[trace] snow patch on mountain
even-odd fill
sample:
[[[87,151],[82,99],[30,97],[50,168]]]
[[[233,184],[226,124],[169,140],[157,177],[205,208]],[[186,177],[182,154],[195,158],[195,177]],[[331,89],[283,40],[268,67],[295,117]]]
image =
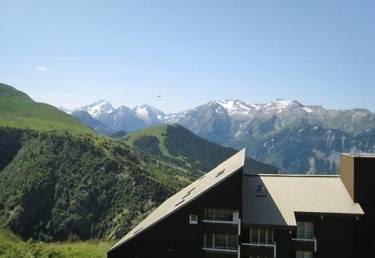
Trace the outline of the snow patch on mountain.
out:
[[[229,99],[231,100],[219,101],[216,103],[220,104],[227,111],[229,115],[242,114],[249,114],[249,113],[252,109],[250,105],[249,105],[244,102],[237,100]]]
[[[308,107],[303,107],[302,109],[307,113],[313,113],[314,111],[314,110]]]
[[[275,113],[281,113],[286,110],[292,108],[300,107],[302,106],[298,101],[292,100],[277,99],[276,101],[272,101],[268,103],[263,106],[263,110],[268,112]]]
[[[82,107],[78,110],[82,110],[88,112],[92,117],[97,118],[101,115],[106,113],[107,114],[112,113],[114,110],[113,106],[107,101],[105,100],[99,100],[99,101],[94,103],[87,106]]]
[[[190,110],[185,110],[187,111],[182,111],[182,112],[166,114],[164,117],[166,123],[172,124],[177,123],[186,116],[189,111],[190,113]]]
[[[136,115],[142,120],[146,121],[150,121],[151,120],[150,117],[149,113],[147,109],[147,107],[143,106],[139,106],[135,107],[135,111],[134,109]]]

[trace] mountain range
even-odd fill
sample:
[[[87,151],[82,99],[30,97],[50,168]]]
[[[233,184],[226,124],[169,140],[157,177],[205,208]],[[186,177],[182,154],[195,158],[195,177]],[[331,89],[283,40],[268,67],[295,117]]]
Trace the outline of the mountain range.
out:
[[[280,168],[284,171],[290,173],[335,173],[338,168],[340,152],[375,152],[375,114],[365,109],[336,110],[328,109],[318,105],[304,105],[296,101],[279,99],[262,104],[250,104],[240,100],[231,99],[222,101],[212,101],[186,111],[168,114],[148,105],[137,106],[133,108],[122,106],[115,108],[107,101],[102,100],[87,106],[73,110],[72,115],[100,133],[107,134],[120,130],[131,132],[151,126],[165,123],[170,124],[178,123],[204,139],[223,145],[239,149],[246,147],[250,156]],[[91,116],[92,121],[86,122],[81,118],[83,114]]]
[[[122,236],[167,198],[233,154],[235,150],[204,140],[181,126],[159,126],[128,134],[124,136],[124,132],[117,133],[117,139],[100,135],[80,121],[52,106],[34,101],[28,95],[0,82],[0,239],[2,229],[6,228],[25,239],[32,239],[46,241],[62,241],[68,239],[114,239]],[[278,172],[276,168],[249,158],[245,161],[252,172]],[[91,109],[92,114],[97,116],[109,109],[103,105],[101,110]],[[96,119],[89,115],[89,121]]]

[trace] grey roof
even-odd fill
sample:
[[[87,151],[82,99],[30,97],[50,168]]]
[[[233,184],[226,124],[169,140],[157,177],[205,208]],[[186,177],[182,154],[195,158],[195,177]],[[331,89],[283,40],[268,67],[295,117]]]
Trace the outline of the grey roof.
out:
[[[243,222],[247,224],[264,225],[289,226],[296,226],[295,212],[338,214],[343,214],[362,215],[363,211],[358,203],[354,203],[342,182],[340,177],[336,176],[276,175],[265,175],[245,176],[243,182],[244,195],[243,200]],[[257,196],[256,191],[258,185],[264,185],[266,189],[265,197]]]
[[[245,148],[237,153],[197,180],[174,195],[169,198],[164,202],[140,223],[135,227],[111,248],[111,250],[116,248],[129,240],[133,238],[153,225],[161,221],[182,207],[186,205],[216,185],[222,182],[244,166],[245,158]]]
[[[375,158],[375,153],[342,153],[342,155],[353,157],[358,157],[371,158]]]

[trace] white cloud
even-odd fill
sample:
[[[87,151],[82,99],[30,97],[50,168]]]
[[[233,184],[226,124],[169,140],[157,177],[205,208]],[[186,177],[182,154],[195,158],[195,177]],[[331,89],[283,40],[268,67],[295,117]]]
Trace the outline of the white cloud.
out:
[[[35,70],[39,72],[43,72],[47,71],[47,67],[45,66],[38,65],[34,67]]]

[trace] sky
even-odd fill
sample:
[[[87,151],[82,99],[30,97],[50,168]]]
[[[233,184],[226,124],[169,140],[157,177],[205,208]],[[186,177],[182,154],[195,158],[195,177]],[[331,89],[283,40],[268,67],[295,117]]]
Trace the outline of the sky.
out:
[[[27,93],[35,100],[69,108],[74,108],[103,99],[110,101],[114,106],[125,105],[130,107],[143,104],[152,105],[166,112],[175,112],[194,107],[212,100],[240,99],[249,103],[263,103],[280,98],[298,101],[305,105],[318,104],[328,108],[346,109],[357,107],[375,110],[375,0],[296,0],[292,1],[262,0],[226,0],[114,1],[76,1],[0,0],[0,82],[7,83]]]

